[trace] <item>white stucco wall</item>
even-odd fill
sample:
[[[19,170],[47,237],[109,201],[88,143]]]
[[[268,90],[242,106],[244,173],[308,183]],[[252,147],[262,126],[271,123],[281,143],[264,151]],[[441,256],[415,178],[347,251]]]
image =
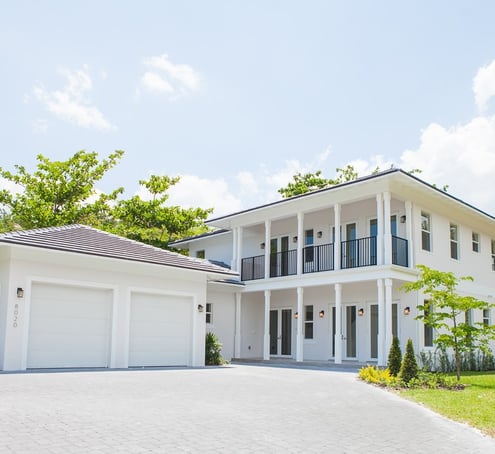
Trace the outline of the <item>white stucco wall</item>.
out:
[[[197,304],[205,306],[207,297],[206,282],[206,274],[189,270],[75,254],[31,248],[16,248],[12,253],[12,257],[7,274],[3,252],[0,264],[1,278],[0,339],[6,338],[2,346],[2,362],[4,370],[19,370],[25,368],[31,287],[36,282],[109,289],[113,297],[112,314],[112,344],[110,350],[110,367],[127,367],[128,363],[129,307],[132,292],[141,292],[186,297],[193,301],[192,320],[192,351],[189,365],[196,366],[204,365],[205,314],[197,311]],[[24,298],[16,298],[16,287],[24,288]]]

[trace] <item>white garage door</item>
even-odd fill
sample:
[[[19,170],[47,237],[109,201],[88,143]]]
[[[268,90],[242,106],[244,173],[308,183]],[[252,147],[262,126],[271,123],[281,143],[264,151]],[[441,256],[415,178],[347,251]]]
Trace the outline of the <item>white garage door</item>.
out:
[[[108,367],[110,338],[111,314],[111,292],[107,290],[45,284],[33,284],[32,291],[29,328],[27,368],[93,367]]]
[[[191,325],[192,313],[192,299],[183,297],[134,293],[131,299],[130,330],[129,339],[129,367],[146,366],[168,366],[191,365],[191,343],[192,329]]]

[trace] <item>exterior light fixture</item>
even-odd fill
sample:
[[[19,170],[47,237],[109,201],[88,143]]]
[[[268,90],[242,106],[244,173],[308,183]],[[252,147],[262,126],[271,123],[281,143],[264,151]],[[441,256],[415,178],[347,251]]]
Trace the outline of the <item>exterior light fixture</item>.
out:
[[[403,223],[407,222],[406,221],[406,215],[402,215],[400,218],[400,222]]]
[[[24,289],[20,287],[18,287],[16,291],[17,297],[19,298],[23,298],[24,296]]]
[[[404,308],[403,313],[403,314],[407,316],[408,315],[410,314],[410,307],[408,306]]]
[[[322,238],[322,231],[318,231],[317,233],[317,237],[320,238]]]
[[[293,243],[297,243],[298,238],[299,237],[295,236],[293,238]]]
[[[261,249],[265,249],[265,244],[263,241],[261,244],[260,242],[260,247]]]
[[[358,310],[358,315],[361,316],[365,315],[364,314],[364,310],[365,309],[361,308]]]
[[[295,312],[294,315],[294,319],[298,319],[299,315],[298,312]]]
[[[198,308],[197,306],[198,312],[204,312],[204,306],[200,304],[198,304]]]
[[[324,318],[325,313],[324,310],[321,310],[319,313],[319,317],[322,318]]]

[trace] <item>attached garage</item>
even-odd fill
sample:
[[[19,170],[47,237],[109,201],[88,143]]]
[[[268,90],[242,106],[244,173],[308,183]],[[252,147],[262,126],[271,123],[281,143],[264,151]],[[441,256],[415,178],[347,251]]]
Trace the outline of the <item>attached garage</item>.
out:
[[[109,367],[109,353],[111,334],[111,290],[65,286],[42,283],[33,283],[30,309],[28,337],[27,368],[100,367]]]
[[[179,296],[137,293],[133,293],[131,299],[129,345],[129,367],[150,366],[187,366],[192,364],[192,347],[191,343],[192,333],[193,303],[192,298]]]

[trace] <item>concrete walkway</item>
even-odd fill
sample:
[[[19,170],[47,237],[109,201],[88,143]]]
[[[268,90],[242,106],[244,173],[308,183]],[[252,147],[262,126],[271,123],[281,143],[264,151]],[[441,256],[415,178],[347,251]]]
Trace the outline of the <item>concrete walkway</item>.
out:
[[[352,372],[313,368],[274,367],[238,364],[222,368],[38,373],[0,374],[0,453],[29,453],[330,453],[495,453],[495,440],[484,436],[467,426],[449,421],[419,406],[388,392],[360,382]]]

